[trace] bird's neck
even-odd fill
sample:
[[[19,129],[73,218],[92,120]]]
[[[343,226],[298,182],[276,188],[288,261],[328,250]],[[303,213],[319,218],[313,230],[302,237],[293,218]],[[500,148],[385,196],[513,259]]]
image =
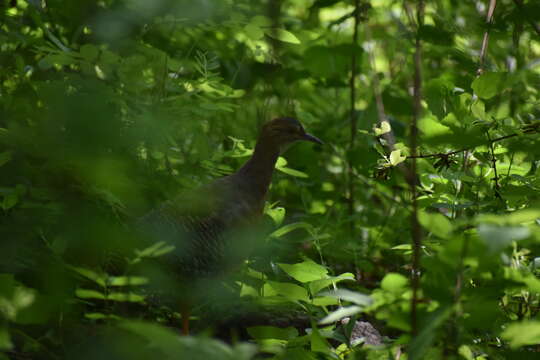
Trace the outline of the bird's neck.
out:
[[[242,167],[238,172],[249,179],[250,184],[252,184],[254,189],[259,195],[264,197],[270,185],[275,164],[279,156],[280,152],[279,146],[262,138],[260,138],[256,145],[252,156]]]

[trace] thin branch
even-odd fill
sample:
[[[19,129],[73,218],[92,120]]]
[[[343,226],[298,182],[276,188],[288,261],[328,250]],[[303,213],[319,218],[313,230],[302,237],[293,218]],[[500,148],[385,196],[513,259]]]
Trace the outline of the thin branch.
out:
[[[385,111],[384,103],[382,97],[382,93],[380,83],[377,72],[375,57],[375,46],[372,42],[371,31],[369,24],[366,24],[366,39],[368,43],[372,44],[368,50],[368,52],[372,74],[373,90],[377,111],[378,119],[380,126],[385,121],[387,121],[387,117]],[[392,128],[389,132],[383,134],[383,137],[387,143],[386,145],[391,152],[394,148],[395,143],[395,139]]]
[[[411,165],[411,176],[409,179],[409,184],[411,191],[412,208],[411,219],[411,233],[413,250],[412,259],[412,279],[411,283],[412,287],[411,310],[411,331],[414,336],[418,334],[417,308],[418,302],[418,295],[420,288],[420,259],[422,252],[422,232],[418,218],[418,195],[416,187],[418,182],[416,174],[416,161],[418,142],[418,121],[422,114],[422,43],[420,39],[420,30],[424,22],[424,0],[419,0],[416,10],[416,33],[414,59],[414,113],[411,124],[411,130],[410,139],[412,160]]]
[[[479,67],[476,74],[481,75],[484,69],[483,69],[489,41],[489,33],[490,29],[493,19],[493,15],[496,5],[496,0],[490,0],[488,11],[486,17],[487,28],[484,34],[480,55],[479,63]]]
[[[351,58],[351,76],[349,81],[350,93],[350,137],[349,150],[354,149],[357,130],[357,118],[355,106],[356,96],[357,59],[357,53],[354,49]],[[348,168],[348,211],[351,219],[350,226],[350,232],[353,237],[354,234],[354,223],[352,220],[354,213],[354,187],[353,166],[349,161]],[[358,42],[358,30],[360,19],[360,0],[354,0],[355,9],[354,10],[354,27],[352,43],[354,47]]]
[[[409,156],[407,156],[407,159],[420,158],[442,157],[446,157],[454,155],[463,152],[471,150],[482,145],[477,145],[470,147],[464,148],[457,150],[444,153],[422,154],[414,156],[413,155]],[[488,145],[499,141],[518,136],[521,134],[515,133],[513,134],[512,134],[493,139],[489,140]]]
[[[489,131],[486,131],[486,135],[489,141],[490,151],[491,151],[492,167],[494,171],[494,177],[493,179],[495,183],[495,193],[496,197],[502,200],[502,197],[500,191],[500,187],[499,180],[496,163],[496,159],[494,151],[494,146],[489,134]]]
[[[411,166],[411,176],[409,179],[409,184],[412,198],[411,231],[413,251],[412,258],[412,279],[411,284],[412,288],[411,309],[411,331],[413,336],[416,336],[418,332],[417,315],[417,308],[420,284],[420,261],[422,245],[422,237],[420,225],[418,219],[417,184],[417,159],[416,161],[418,142],[418,129],[417,125],[422,113],[422,46],[419,32],[423,24],[424,16],[424,9],[425,5],[423,0],[419,0],[417,7],[416,32],[414,62],[414,112],[411,125],[410,134],[410,143],[412,159]]]

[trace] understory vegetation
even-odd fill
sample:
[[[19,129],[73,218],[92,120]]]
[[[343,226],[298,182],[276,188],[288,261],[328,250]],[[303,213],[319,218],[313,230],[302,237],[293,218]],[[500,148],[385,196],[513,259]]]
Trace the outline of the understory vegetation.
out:
[[[265,0],[13,0],[0,2],[0,359],[540,359],[540,2],[533,0]],[[326,144],[297,143],[278,159],[254,252],[238,269],[215,282],[193,310],[191,336],[180,336],[180,310],[166,295],[179,284],[160,281],[145,264],[157,261],[172,250],[169,243],[141,244],[133,232],[134,221],[163,202],[237,170],[250,156],[262,123],[279,116],[293,116]]]

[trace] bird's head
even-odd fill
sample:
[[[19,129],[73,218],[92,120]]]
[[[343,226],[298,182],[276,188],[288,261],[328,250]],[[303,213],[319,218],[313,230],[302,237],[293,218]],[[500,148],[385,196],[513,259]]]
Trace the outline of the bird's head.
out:
[[[314,136],[307,133],[299,121],[290,117],[280,117],[282,118],[277,118],[270,121],[263,126],[261,134],[261,138],[269,141],[278,146],[282,153],[290,144],[291,144],[297,141],[308,141],[320,144],[324,144],[321,140]]]

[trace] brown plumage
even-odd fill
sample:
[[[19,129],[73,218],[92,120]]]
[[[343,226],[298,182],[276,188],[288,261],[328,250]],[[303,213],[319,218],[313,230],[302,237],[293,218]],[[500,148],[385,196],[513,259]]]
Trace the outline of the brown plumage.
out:
[[[248,228],[262,213],[275,164],[279,156],[290,144],[300,140],[322,143],[319,139],[306,133],[303,127],[296,119],[286,117],[272,120],[263,126],[252,156],[237,172],[217,180],[177,199],[165,203],[141,219],[141,224],[147,237],[154,241],[162,241],[175,246],[175,250],[167,256],[166,261],[177,276],[187,283],[202,279],[213,278],[239,264],[249,254],[249,246],[240,240],[239,233]],[[187,323],[184,318],[184,332],[187,332]],[[182,317],[187,317],[185,309]]]

